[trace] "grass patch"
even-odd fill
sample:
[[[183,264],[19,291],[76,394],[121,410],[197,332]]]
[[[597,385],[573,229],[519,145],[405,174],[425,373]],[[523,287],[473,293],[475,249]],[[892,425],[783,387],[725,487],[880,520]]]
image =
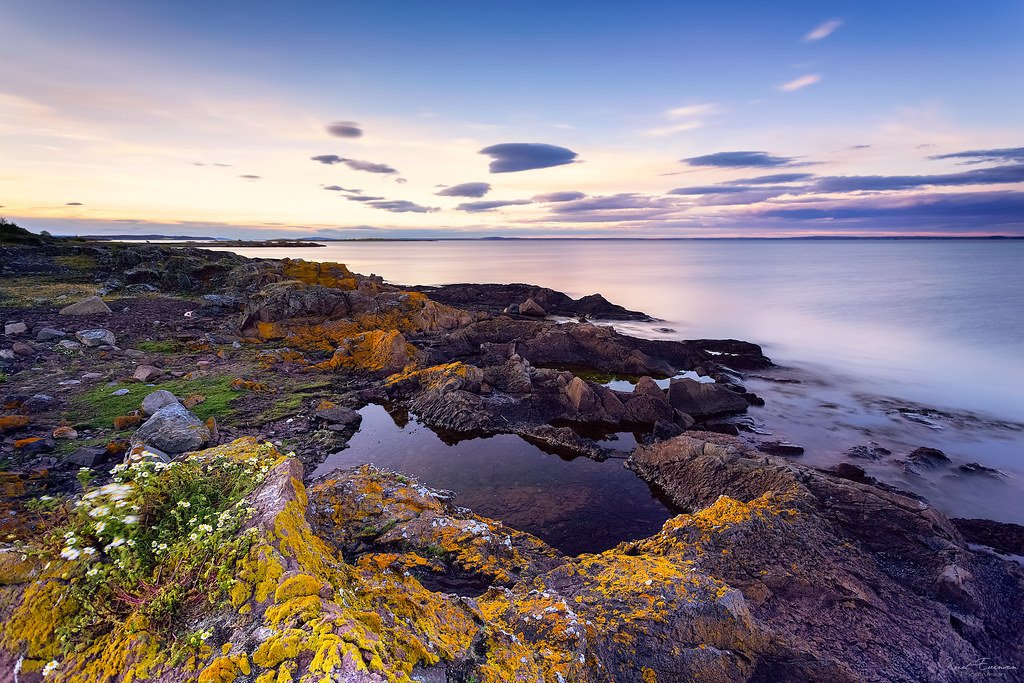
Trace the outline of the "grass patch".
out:
[[[136,349],[149,353],[173,353],[177,352],[183,348],[181,343],[171,340],[161,340],[157,341],[143,341],[134,345]]]
[[[312,396],[327,389],[332,385],[328,380],[304,385],[289,387],[282,387],[281,393],[271,406],[262,412],[257,418],[260,423],[270,422],[290,417],[301,411],[305,403]]]
[[[234,414],[231,404],[244,394],[230,389],[232,377],[224,375],[202,377],[190,380],[176,379],[153,386],[141,384],[127,384],[117,387],[107,386],[97,387],[74,399],[71,406],[71,415],[76,424],[92,428],[110,428],[115,417],[125,415],[139,408],[143,399],[152,392],[163,389],[171,392],[180,398],[193,394],[203,394],[207,400],[193,407],[192,412],[202,420],[213,417],[219,421]],[[120,396],[113,396],[112,391],[126,387],[130,392]]]
[[[85,254],[77,254],[75,255],[62,255],[54,258],[54,262],[69,270],[90,271],[94,270],[98,264],[98,262],[95,257]]]
[[[5,278],[0,285],[0,301],[12,306],[29,306],[50,304],[59,305],[65,305],[96,294],[97,285],[93,283],[88,283],[60,281],[45,277]]]

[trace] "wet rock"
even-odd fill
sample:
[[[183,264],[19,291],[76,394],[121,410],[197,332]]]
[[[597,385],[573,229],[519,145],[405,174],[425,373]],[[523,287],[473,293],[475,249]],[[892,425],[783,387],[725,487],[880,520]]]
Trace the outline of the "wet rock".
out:
[[[4,329],[4,335],[11,336],[22,334],[28,331],[28,326],[23,322],[6,323]]]
[[[333,425],[340,425],[344,427],[358,427],[362,418],[359,412],[350,408],[325,401],[319,405],[314,412],[314,416],[324,421]]]
[[[991,467],[986,466],[976,462],[961,464],[958,468],[959,471],[970,475],[977,475],[1000,479],[1007,478],[1006,474],[999,470]]]
[[[108,314],[112,312],[109,307],[99,296],[93,296],[63,308],[59,311],[59,315],[82,316]]]
[[[938,449],[927,447],[920,447],[911,452],[907,458],[910,464],[929,469],[934,469],[949,466],[951,461],[945,453]]]
[[[537,317],[541,318],[546,316],[547,314],[543,308],[535,301],[531,298],[527,298],[526,301],[519,305],[519,314],[530,317]]]
[[[37,331],[35,337],[37,341],[42,341],[42,342],[65,338],[68,334],[64,331],[48,327],[43,327]]]
[[[672,407],[685,413],[696,419],[701,419],[734,413],[743,412],[749,406],[743,397],[715,383],[702,383],[688,379],[683,378],[671,380],[667,397]]]
[[[867,475],[864,469],[850,463],[842,462],[832,467],[829,471],[838,477],[852,481],[863,483],[871,483],[875,480]]]
[[[56,404],[56,399],[52,396],[44,394],[36,394],[24,400],[21,407],[24,412],[31,414],[43,412],[52,409]]]
[[[843,456],[851,458],[869,460],[881,460],[892,454],[892,451],[873,442],[869,444],[854,446],[844,451]]]
[[[163,370],[153,365],[139,365],[136,369],[132,376],[132,379],[138,382],[147,383],[159,378],[163,374]]]
[[[132,443],[147,445],[169,454],[174,455],[198,449],[211,438],[210,431],[204,423],[180,404],[176,402],[158,409],[132,436]]]
[[[107,449],[103,446],[83,446],[73,451],[64,458],[66,463],[79,467],[84,467],[93,468],[107,460]]]
[[[30,345],[26,343],[18,341],[13,343],[11,349],[15,355],[25,357],[30,357],[35,355],[35,349]]]
[[[87,347],[112,346],[116,346],[116,337],[111,331],[104,329],[92,329],[77,332],[76,337],[80,343]]]
[[[651,432],[651,436],[652,440],[664,440],[672,438],[681,434],[685,431],[685,428],[676,423],[663,420],[658,420],[655,424]]]
[[[990,547],[1001,553],[1020,556],[1024,557],[1024,526],[983,519],[970,519],[956,518],[951,521],[967,541]]]
[[[140,412],[145,416],[151,416],[161,409],[167,406],[179,403],[178,399],[170,391],[164,390],[157,390],[146,395],[143,399],[140,408]],[[129,390],[120,390],[128,393]]]
[[[756,444],[759,451],[773,455],[784,456],[798,456],[804,454],[805,449],[800,445],[784,441],[774,441],[770,442],[764,442]]]
[[[702,429],[706,431],[734,436],[738,436],[740,431],[738,426],[736,424],[725,422],[710,422],[703,425]]]

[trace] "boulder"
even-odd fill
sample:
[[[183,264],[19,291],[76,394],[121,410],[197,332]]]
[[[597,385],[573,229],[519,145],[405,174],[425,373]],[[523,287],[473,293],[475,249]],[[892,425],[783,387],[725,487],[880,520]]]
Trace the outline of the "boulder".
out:
[[[107,458],[107,449],[103,446],[82,446],[69,454],[63,459],[69,464],[84,467],[92,468],[104,462]]]
[[[14,323],[9,323],[5,324],[4,333],[5,335],[10,336],[26,333],[29,327],[23,322],[16,322]]]
[[[800,445],[784,441],[761,442],[756,447],[762,452],[779,456],[798,456],[804,454],[805,449]]]
[[[116,346],[116,337],[111,331],[104,329],[91,329],[77,332],[76,337],[83,345],[88,347],[109,346]]]
[[[951,461],[945,453],[938,449],[927,447],[920,447],[911,452],[908,456],[908,461],[914,465],[921,466],[928,469],[934,469],[949,466]]]
[[[170,455],[174,455],[198,449],[211,438],[210,431],[202,421],[176,401],[157,410],[132,436],[132,443],[153,447]]]
[[[29,344],[20,341],[14,343],[11,348],[14,354],[23,357],[30,357],[35,355],[35,349]]]
[[[51,341],[57,339],[61,339],[67,336],[66,332],[54,328],[44,327],[37,331],[35,336],[37,341]]]
[[[346,426],[357,426],[361,421],[362,417],[359,412],[350,408],[344,406],[340,406],[329,402],[323,402],[314,412],[314,416],[331,424],[336,424]]]
[[[748,407],[747,401],[741,396],[715,383],[702,383],[688,379],[673,379],[670,384],[668,394],[669,403],[676,409],[689,415],[698,420],[728,414],[742,412]]]
[[[163,374],[163,370],[153,365],[139,365],[133,374],[132,379],[139,382],[146,383],[151,381],[159,377]]]
[[[31,414],[43,412],[54,407],[56,403],[56,399],[50,395],[42,394],[35,394],[24,401],[21,407],[24,412]]]
[[[519,305],[519,314],[524,316],[533,317],[544,317],[547,315],[544,309],[535,301],[529,297],[526,301]]]
[[[160,409],[180,402],[170,391],[164,390],[157,390],[145,396],[141,404],[140,410],[143,415],[148,416],[152,416]],[[123,390],[127,393],[127,390]]]
[[[649,376],[644,376],[639,379],[634,387],[633,392],[639,395],[646,395],[666,400],[666,393],[657,383],[654,379]]]
[[[109,307],[99,296],[94,296],[62,308],[59,312],[60,315],[82,316],[106,314],[112,313]]]
[[[30,437],[14,441],[14,449],[20,454],[41,454],[51,452],[55,446],[54,440],[49,437]]]
[[[578,377],[573,377],[566,387],[565,392],[569,402],[576,411],[580,413],[590,413],[600,408],[600,401],[596,393],[587,382]]]

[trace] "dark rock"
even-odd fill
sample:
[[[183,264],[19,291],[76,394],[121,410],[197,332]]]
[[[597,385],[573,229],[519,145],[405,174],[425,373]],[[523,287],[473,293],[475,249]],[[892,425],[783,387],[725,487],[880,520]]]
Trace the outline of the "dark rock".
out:
[[[990,547],[1001,553],[1013,555],[1024,556],[1024,526],[983,519],[975,519],[953,518],[952,522],[967,541]]]
[[[986,466],[976,462],[961,464],[958,469],[966,474],[986,476],[998,479],[1006,478],[1007,475],[1000,470]]]
[[[51,452],[55,448],[55,443],[53,439],[48,437],[35,437],[23,439],[15,442],[16,451],[20,454],[42,454]]]
[[[922,466],[929,469],[933,469],[947,466],[951,464],[951,460],[940,450],[928,447],[920,447],[911,452],[908,456],[908,460],[911,464]]]
[[[99,296],[93,296],[71,305],[62,308],[59,312],[60,315],[82,316],[106,314],[112,313],[109,307]]]
[[[702,428],[703,430],[715,433],[725,434],[734,436],[738,436],[740,431],[736,424],[725,422],[713,422],[711,423],[705,423]]]
[[[67,336],[66,332],[54,328],[44,327],[37,331],[35,336],[37,341],[51,341],[57,339],[61,339]]]
[[[18,341],[13,343],[11,349],[15,355],[26,357],[30,357],[36,354],[34,347],[26,343]]]
[[[867,445],[862,445],[854,446],[843,452],[844,457],[869,460],[880,460],[887,456],[891,455],[892,451],[873,442]]]
[[[347,407],[336,405],[327,405],[329,406],[320,407],[314,412],[314,416],[333,425],[339,425],[343,427],[357,427],[361,422],[362,417],[359,412]]]
[[[520,303],[531,299],[543,310],[550,314],[566,316],[585,316],[589,318],[612,320],[652,320],[646,314],[629,310],[609,302],[598,293],[575,300],[561,292],[529,284],[514,283],[510,284],[456,284],[437,287],[420,287],[414,288],[427,294],[431,299],[448,305],[470,310],[530,315],[522,312]]]
[[[861,483],[873,483],[874,479],[866,475],[865,470],[857,466],[850,463],[843,462],[832,467],[829,471],[836,476],[845,479]]]
[[[107,452],[105,446],[82,446],[64,457],[64,461],[73,466],[93,468],[107,460]]]
[[[702,383],[687,379],[673,379],[669,385],[668,398],[672,407],[685,413],[696,419],[700,419],[734,413],[742,412],[746,409],[748,404],[743,397],[715,383]]]
[[[665,390],[660,387],[654,379],[649,376],[642,376],[637,382],[633,389],[634,393],[646,395],[662,399],[667,400],[667,396]]]
[[[37,394],[25,399],[21,406],[22,410],[29,414],[33,414],[43,412],[53,408],[56,404],[56,399],[52,396],[44,394]]]
[[[655,423],[650,435],[653,440],[664,440],[672,438],[683,433],[684,428],[675,423],[664,420],[660,420]]]
[[[757,444],[757,449],[767,454],[782,456],[797,456],[801,455],[806,451],[803,447],[789,442],[781,441],[775,441],[771,442],[763,442]]]

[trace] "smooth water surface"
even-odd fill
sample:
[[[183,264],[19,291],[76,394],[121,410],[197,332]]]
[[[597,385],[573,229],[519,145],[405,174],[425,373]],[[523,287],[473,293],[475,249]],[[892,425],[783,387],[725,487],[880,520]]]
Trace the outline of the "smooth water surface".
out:
[[[389,414],[382,406],[371,404],[360,410],[363,418],[359,431],[352,437],[347,448],[330,455],[312,474],[317,479],[339,469],[370,463],[412,476],[428,486],[456,492],[455,504],[472,509],[477,514],[502,521],[510,527],[533,534],[565,553],[598,552],[614,547],[618,542],[646,537],[657,533],[672,513],[653,496],[647,485],[616,459],[600,462],[581,457],[569,460],[547,453],[512,434],[448,443],[406,413]]]

